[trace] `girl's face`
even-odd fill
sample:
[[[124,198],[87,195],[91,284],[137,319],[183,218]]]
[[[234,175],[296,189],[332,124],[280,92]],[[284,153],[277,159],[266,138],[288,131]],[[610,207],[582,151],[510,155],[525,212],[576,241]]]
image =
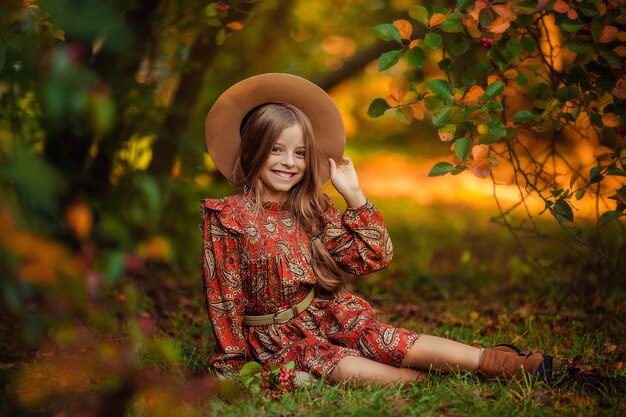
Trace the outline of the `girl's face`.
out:
[[[271,150],[268,158],[261,169],[260,176],[264,192],[263,199],[267,201],[282,202],[287,200],[289,191],[303,179],[306,168],[306,164],[305,145],[302,130],[300,126],[296,124],[288,127],[283,130],[276,140]]]

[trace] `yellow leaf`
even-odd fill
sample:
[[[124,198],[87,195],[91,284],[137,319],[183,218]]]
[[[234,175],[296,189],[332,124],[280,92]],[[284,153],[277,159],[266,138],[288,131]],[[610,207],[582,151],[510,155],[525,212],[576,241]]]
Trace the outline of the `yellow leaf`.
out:
[[[401,39],[404,39],[409,40],[412,38],[412,34],[413,30],[412,25],[409,21],[400,19],[393,22],[393,26],[397,28],[400,34]]]
[[[488,27],[488,31],[492,33],[504,33],[510,26],[510,20],[506,18],[502,17],[499,17],[493,21]]]
[[[409,49],[412,49],[420,45],[421,41],[420,39],[415,39],[411,41],[409,45]]]
[[[622,78],[620,78],[617,82],[616,86],[615,86],[611,92],[612,95],[618,98],[622,99],[626,99],[626,81]]]
[[[626,45],[620,45],[615,48],[614,49],[615,52],[622,58],[626,57]]]
[[[468,121],[472,121],[472,122],[481,124],[489,122],[491,118],[488,112],[483,110],[478,109],[473,111],[466,117],[467,122]]]
[[[243,24],[237,21],[234,21],[227,24],[226,25],[227,28],[237,31],[242,29],[243,28]]]
[[[488,159],[483,159],[477,162],[472,162],[469,167],[470,172],[471,172],[476,176],[480,178],[485,178],[489,176],[491,167],[491,163]]]
[[[424,120],[425,115],[423,102],[416,102],[418,103],[413,103],[409,106],[413,112],[413,117],[418,120]]]
[[[438,131],[439,136],[441,141],[446,142],[447,142],[451,141],[454,137],[455,132],[457,127],[453,125],[452,127],[448,127],[440,128]]]
[[[467,89],[463,98],[461,101],[464,104],[468,106],[470,105],[477,104],[480,98],[485,92],[481,86],[477,85],[473,85]]]
[[[511,87],[509,86],[505,86],[505,87],[502,94],[507,97],[513,97],[513,96],[517,95],[517,91]]]
[[[403,76],[399,76],[392,78],[392,79],[389,85],[389,91],[390,95],[396,98],[399,103],[402,103],[404,98],[408,94],[409,85],[408,81]]]
[[[610,128],[619,126],[621,124],[619,118],[616,114],[612,113],[605,113],[602,117],[602,121],[604,125],[605,126]]]
[[[446,21],[446,15],[438,13],[432,16],[430,20],[430,27],[432,28],[437,26]]]
[[[512,69],[509,69],[503,73],[503,76],[508,79],[515,79],[518,75],[518,71],[514,69],[510,68]]]
[[[619,32],[617,28],[609,25],[604,27],[601,33],[599,40],[602,43],[608,43],[613,41],[617,39],[619,34]]]
[[[466,27],[468,32],[472,37],[476,38],[480,38],[482,35],[481,31],[478,29],[479,23],[479,21],[470,17],[464,19],[464,23]]]
[[[388,95],[385,99],[386,102],[390,107],[395,108],[399,106],[400,104],[400,103],[397,98],[392,95]]]
[[[487,7],[487,3],[483,0],[477,0],[475,3],[474,7],[476,7],[479,11],[484,9]]]
[[[568,9],[567,15],[570,20],[576,20],[578,16],[577,11],[574,9],[570,9],[569,11]]]
[[[488,76],[487,80],[487,84],[490,85],[495,82],[501,82],[501,80],[499,76],[491,74],[491,75]]]
[[[599,160],[597,161],[602,160],[608,158],[613,158],[615,151],[612,149],[605,146],[599,146],[595,149],[594,150],[593,155],[594,159]]]
[[[553,7],[553,10],[559,13],[567,13],[570,8],[569,4],[563,0],[557,0]]]
[[[81,240],[86,239],[90,233],[93,221],[92,211],[87,205],[81,202],[73,203],[66,209],[65,215],[65,219],[71,231]]]
[[[510,20],[514,20],[516,18],[516,14],[510,6],[503,4],[496,4],[491,6],[492,10],[500,16],[504,17]]]

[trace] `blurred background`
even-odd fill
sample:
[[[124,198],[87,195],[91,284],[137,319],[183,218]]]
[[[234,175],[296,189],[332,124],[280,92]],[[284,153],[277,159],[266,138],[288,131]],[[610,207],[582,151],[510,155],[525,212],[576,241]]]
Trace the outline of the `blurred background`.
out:
[[[350,282],[354,290],[368,296],[376,306],[433,300],[448,302],[471,287],[520,288],[528,277],[540,277],[538,303],[555,294],[573,303],[608,303],[624,316],[623,292],[611,291],[624,286],[624,226],[619,220],[597,229],[597,199],[576,201],[577,226],[586,232],[585,240],[602,249],[606,258],[576,242],[575,236],[541,211],[543,202],[527,200],[534,221],[530,223],[508,164],[495,166],[493,178],[481,179],[467,172],[455,176],[427,177],[432,166],[450,153],[450,144],[440,141],[436,130],[427,120],[407,122],[390,112],[374,120],[366,114],[373,99],[387,95],[392,78],[409,70],[416,81],[440,74],[437,55],[430,56],[419,71],[403,62],[381,73],[375,60],[394,46],[376,37],[371,27],[406,17],[413,0],[226,1],[218,4],[206,1],[2,0],[0,13],[0,261],[2,300],[0,307],[0,379],[7,402],[0,407],[8,415],[46,410],[71,403],[69,415],[123,415],[129,403],[148,411],[178,407],[181,392],[194,392],[198,398],[225,388],[206,376],[206,359],[212,343],[211,327],[204,312],[200,266],[199,199],[232,194],[232,190],[207,156],[203,133],[205,115],[221,92],[239,80],[262,72],[287,72],[307,78],[328,91],[341,109],[348,136],[346,153],[355,161],[364,192],[382,210],[394,240],[395,260],[387,271]],[[585,167],[594,165],[594,142],[570,149]],[[502,225],[502,213],[508,210],[509,226]],[[516,309],[526,303],[511,297]],[[328,189],[340,208],[343,203]],[[476,304],[465,313],[476,313]]]

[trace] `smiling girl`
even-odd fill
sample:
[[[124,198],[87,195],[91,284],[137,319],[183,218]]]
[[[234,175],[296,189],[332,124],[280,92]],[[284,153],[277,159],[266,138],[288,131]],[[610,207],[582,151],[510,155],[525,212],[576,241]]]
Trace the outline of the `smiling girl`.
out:
[[[352,161],[342,156],[345,140],[345,131],[337,108],[325,92],[304,79],[286,74],[265,74],[244,80],[227,90],[218,100],[207,117],[206,136],[209,151],[216,165],[241,193],[230,197],[202,200],[203,273],[206,302],[216,341],[211,363],[219,371],[234,372],[247,361],[254,360],[266,366],[294,361],[297,369],[336,382],[344,380],[385,383],[414,381],[426,377],[424,371],[434,370],[478,372],[485,377],[503,376],[520,379],[525,372],[538,379],[550,380],[552,357],[522,352],[513,345],[502,345],[492,349],[483,349],[381,323],[368,303],[345,289],[341,271],[362,275],[385,268],[392,259],[392,245],[381,215],[362,193]],[[346,212],[340,213],[322,191],[322,185],[328,178],[347,204]]]

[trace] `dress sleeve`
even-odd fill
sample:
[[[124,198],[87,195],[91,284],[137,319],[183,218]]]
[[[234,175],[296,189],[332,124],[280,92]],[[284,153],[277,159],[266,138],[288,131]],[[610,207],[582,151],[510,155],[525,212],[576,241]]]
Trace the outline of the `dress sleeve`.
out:
[[[356,208],[348,208],[342,215],[332,205],[326,213],[326,226],[322,238],[324,245],[341,268],[347,272],[358,275],[364,275],[384,268],[390,263],[393,253],[392,244],[381,214],[371,202],[367,201],[363,206]]]
[[[242,229],[236,219],[235,211],[222,200],[205,199],[201,203],[203,239],[202,268],[206,306],[216,340],[215,350],[210,360],[211,364],[219,371],[232,372],[240,368],[245,363],[248,356],[248,350],[243,331],[243,323],[244,308],[240,267],[239,239],[238,235],[242,233]]]

